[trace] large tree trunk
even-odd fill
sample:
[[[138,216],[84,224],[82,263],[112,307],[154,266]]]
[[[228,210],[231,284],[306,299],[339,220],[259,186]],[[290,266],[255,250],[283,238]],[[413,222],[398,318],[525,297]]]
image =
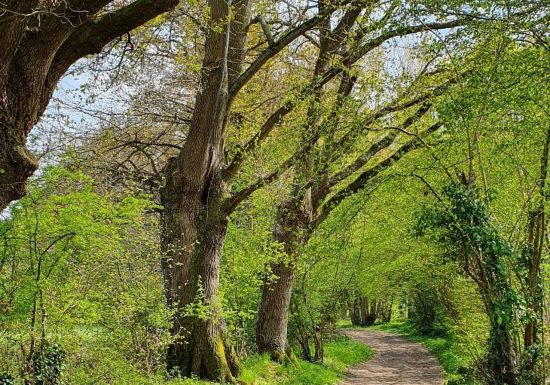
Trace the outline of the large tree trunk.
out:
[[[229,78],[239,71],[239,62],[228,62],[229,54],[233,58],[240,56],[246,40],[237,31],[232,34],[229,24],[229,2],[222,0],[210,0],[210,25],[205,45],[201,76],[201,90],[197,96],[189,133],[183,149],[164,169],[165,183],[161,193],[161,198],[164,209],[163,220],[162,250],[167,302],[174,310],[172,333],[174,340],[168,350],[167,365],[169,370],[186,377],[193,376],[221,381],[233,381],[238,371],[238,360],[229,342],[218,296],[219,284],[220,260],[230,212],[225,203],[229,187],[222,177],[225,159],[223,143],[231,101],[228,92]],[[236,18],[241,23],[247,20],[249,13],[249,1],[236,1],[235,5],[240,11]]]
[[[290,262],[278,262],[271,265],[271,269],[279,278],[271,282],[267,282],[263,285],[256,333],[256,342],[260,352],[267,352],[275,360],[286,359],[288,316],[294,279],[293,264],[302,248],[307,244],[313,230],[316,217],[315,211],[322,196],[312,197],[313,187],[316,178],[315,151],[310,149],[307,155],[295,165],[297,172],[294,179],[294,187],[289,200],[280,204],[278,208],[277,221],[273,235],[274,241],[281,243]],[[323,19],[318,25],[320,48],[313,74],[313,84],[320,82],[322,77],[329,68],[331,61],[331,57],[339,48],[361,12],[361,8],[357,7],[345,13],[335,31],[341,31],[332,33],[330,18]],[[307,120],[302,129],[301,138],[303,147],[308,147],[314,134],[319,128],[319,121],[322,114],[319,107],[323,93],[323,86],[315,89],[313,100],[308,107]],[[318,5],[321,11],[326,11],[330,2],[321,1]],[[309,357],[309,348],[305,348],[305,343],[301,342],[305,355]],[[322,348],[319,352],[322,357]]]
[[[224,381],[232,381],[238,372],[238,361],[234,352],[229,343],[218,297],[220,260],[228,219],[222,208],[224,188],[220,178],[215,178],[210,183],[206,202],[192,199],[182,190],[176,191],[181,185],[170,183],[174,180],[169,176],[162,192],[162,201],[164,208],[163,224],[164,228],[162,240],[163,266],[168,304],[174,309],[173,325],[171,330],[174,340],[169,347],[167,355],[167,364],[169,371],[187,377],[194,376]],[[168,176],[173,174],[168,169]],[[173,163],[169,169],[174,167]]]
[[[301,185],[312,178],[309,176],[312,163],[309,155],[306,159],[302,159],[296,167],[300,171],[295,177],[295,187],[289,201],[281,203],[278,207],[276,224],[273,234],[273,240],[281,244],[288,258],[287,262],[271,263],[271,269],[278,278],[271,282],[266,282],[263,286],[256,330],[256,343],[260,352],[269,353],[272,359],[280,361],[289,357],[286,353],[288,344],[287,339],[288,316],[294,279],[293,263],[297,257],[296,253],[308,240],[306,234],[311,224],[313,212],[311,197],[311,188],[305,189]],[[321,45],[313,75],[315,81],[327,70],[329,62],[329,48],[326,36],[330,31],[330,19],[326,18],[319,25]],[[315,128],[319,115],[318,103],[323,90],[319,88],[315,93],[315,101],[309,106],[307,115],[308,120],[302,132],[304,143]],[[324,2],[319,2],[320,9],[325,8]]]
[[[163,250],[166,256],[172,254],[172,258],[165,258],[163,262],[169,305],[175,309],[172,330],[172,334],[175,339],[169,348],[167,356],[168,369],[186,377],[194,375],[204,378],[217,379],[224,381],[233,380],[238,371],[238,361],[227,340],[227,334],[218,299],[220,258],[227,226],[227,219],[210,213],[214,218],[205,218],[206,210],[212,207],[201,208],[202,214],[198,224],[189,224],[188,210],[174,209],[165,200],[165,217],[164,222],[167,229],[163,242]],[[182,249],[176,254],[171,253],[170,249],[185,242],[186,234],[197,234],[197,244],[190,253]]]
[[[288,313],[294,280],[294,274],[293,267],[284,261],[271,266],[272,272],[276,277],[273,281],[265,282],[262,288],[262,292],[256,328],[256,341],[258,349],[260,353],[269,353],[272,359],[278,361],[283,361],[289,358],[288,351],[287,333],[288,321]]]
[[[37,159],[26,149],[27,136],[43,114],[59,80],[71,65],[84,56],[97,53],[109,42],[178,5],[179,0],[135,1],[119,8],[107,7],[113,0],[46,2],[35,0],[4,0],[0,14],[0,211],[25,194],[27,180],[38,167]]]
[[[301,247],[307,243],[308,238],[303,226],[307,224],[307,216],[301,209],[302,202],[298,200],[283,205],[278,209],[277,221],[273,234],[273,240],[282,245],[286,259],[271,264],[270,269],[276,277],[272,280],[266,281],[262,288],[262,295],[260,303],[256,328],[256,342],[258,349],[261,353],[269,353],[272,359],[282,361],[289,359],[287,338],[288,318],[290,303],[294,281],[294,262]]]

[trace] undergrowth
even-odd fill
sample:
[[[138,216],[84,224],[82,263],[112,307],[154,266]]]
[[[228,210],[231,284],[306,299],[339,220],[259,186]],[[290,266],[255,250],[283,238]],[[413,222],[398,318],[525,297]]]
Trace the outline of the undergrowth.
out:
[[[339,338],[325,344],[325,358],[323,364],[311,363],[300,360],[290,364],[280,365],[272,363],[267,355],[259,356],[253,356],[244,361],[243,368],[240,378],[242,384],[251,385],[325,385],[336,384],[345,374],[351,365],[368,360],[373,354],[372,350],[364,344],[356,342],[344,337]]]

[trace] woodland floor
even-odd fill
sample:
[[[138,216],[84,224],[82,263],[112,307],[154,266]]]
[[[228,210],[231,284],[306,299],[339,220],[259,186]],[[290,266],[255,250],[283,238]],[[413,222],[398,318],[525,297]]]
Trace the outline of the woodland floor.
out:
[[[408,385],[444,385],[443,371],[436,358],[426,349],[421,345],[407,340],[400,336],[379,331],[365,330],[345,330],[345,334],[353,339],[364,343],[374,350],[374,357],[366,362],[352,367],[347,376],[339,385],[387,385],[391,384]]]

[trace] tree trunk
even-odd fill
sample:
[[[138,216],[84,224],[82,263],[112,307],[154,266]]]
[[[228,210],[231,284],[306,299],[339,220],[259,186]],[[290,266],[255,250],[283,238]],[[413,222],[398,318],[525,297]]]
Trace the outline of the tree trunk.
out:
[[[316,328],[314,336],[315,352],[314,358],[314,362],[321,363],[323,363],[324,359],[324,328],[322,322],[321,322],[319,326]]]
[[[546,203],[546,180],[548,172],[548,168],[550,145],[550,126],[547,131],[540,164],[540,175],[537,181],[538,192],[538,196],[536,197],[539,201],[535,209],[529,212],[528,233],[529,260],[527,284],[528,290],[527,300],[529,309],[531,310],[533,319],[529,321],[525,328],[524,335],[524,347],[528,348],[536,343],[541,315],[539,315],[542,304],[543,293],[541,293],[540,286],[541,279],[540,274],[545,237],[547,236],[546,227],[545,209]]]
[[[304,215],[300,208],[301,202],[294,202],[281,206],[277,218],[277,223],[273,232],[273,240],[283,246],[287,259],[271,264],[271,270],[276,277],[273,281],[266,281],[262,288],[262,295],[260,303],[256,328],[256,342],[258,349],[261,353],[269,353],[272,359],[278,361],[289,360],[287,336],[289,310],[294,280],[293,262],[300,248],[308,241],[303,231]]]
[[[22,129],[13,128],[17,124],[21,124],[23,121],[15,122],[9,118],[5,110],[0,107],[0,141],[2,144],[0,147],[0,212],[7,207],[9,203],[24,196],[26,189],[26,181],[38,167],[37,159],[25,148],[26,139],[26,135]]]
[[[167,355],[167,366],[170,371],[186,377],[194,376],[225,381],[232,381],[238,372],[238,360],[227,339],[227,333],[218,298],[220,259],[228,222],[222,206],[224,189],[220,178],[216,178],[210,182],[209,191],[210,196],[206,202],[190,200],[185,193],[173,191],[177,186],[172,183],[173,179],[169,176],[161,196],[164,207],[162,248],[163,254],[163,268],[168,303],[175,311],[171,333],[175,339],[169,347]]]
[[[393,304],[394,302],[393,297],[392,297],[387,304],[387,307],[383,318],[383,322],[388,323],[391,321],[392,316]]]
[[[387,314],[388,310],[382,305],[382,301],[370,300],[366,297],[361,295],[355,298],[351,304],[350,314],[352,325],[366,327],[374,325],[377,319],[382,318]]]
[[[161,247],[163,254],[163,267],[168,305],[174,310],[172,333],[174,340],[168,349],[167,358],[168,370],[186,377],[192,376],[221,381],[233,381],[238,371],[238,362],[235,354],[229,343],[218,297],[220,261],[229,215],[224,204],[228,188],[222,177],[224,162],[223,140],[229,107],[228,84],[228,54],[230,34],[228,21],[229,9],[228,2],[221,0],[210,0],[209,4],[211,13],[210,26],[205,45],[201,76],[201,90],[197,96],[189,133],[184,147],[177,157],[171,160],[164,170],[165,180],[160,199],[164,208]]]
[[[357,326],[361,326],[362,324],[362,316],[360,303],[360,299],[361,298],[358,297],[354,298],[350,305],[350,316],[352,324],[352,325]]]
[[[490,346],[489,345],[488,361],[491,377],[492,385],[517,385],[518,382],[517,377],[517,364],[512,341],[511,332],[506,323],[502,323],[499,325],[493,325],[491,329]]]
[[[531,315],[532,319],[526,324],[524,332],[524,347],[528,348],[536,343],[540,321],[539,318],[539,311],[541,307],[543,295],[540,290],[540,271],[545,233],[544,226],[545,226],[544,205],[541,203],[540,207],[535,212],[529,212],[529,261],[527,281],[527,304],[532,313]]]
[[[111,41],[178,5],[179,0],[136,1],[113,10],[105,8],[109,1],[83,2],[69,6],[63,2],[46,2],[35,0],[16,1],[11,0],[2,2],[3,9],[0,15],[0,212],[11,203],[25,195],[27,180],[38,167],[37,159],[26,149],[27,136],[43,114],[50,100],[58,81],[73,63],[87,55],[99,53],[103,47]]]
[[[262,292],[256,328],[256,341],[258,349],[260,353],[269,353],[272,359],[278,361],[283,361],[287,360],[289,356],[288,351],[287,333],[288,323],[288,313],[294,280],[294,272],[292,267],[286,262],[279,262],[271,267],[273,274],[277,277],[273,281],[265,282],[262,288]]]

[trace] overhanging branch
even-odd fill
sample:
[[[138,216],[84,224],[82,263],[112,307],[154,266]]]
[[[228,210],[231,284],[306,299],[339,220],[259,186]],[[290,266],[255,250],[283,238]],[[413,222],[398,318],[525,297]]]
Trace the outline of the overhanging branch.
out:
[[[420,137],[416,137],[405,144],[390,156],[371,168],[367,169],[352,181],[345,187],[333,195],[331,198],[324,202],[322,210],[316,221],[316,226],[323,222],[334,209],[346,198],[365,188],[368,183],[375,177],[387,169],[406,154],[422,146],[423,142]],[[438,122],[431,126],[425,131],[424,136],[428,135],[438,130],[442,127],[442,123]]]

